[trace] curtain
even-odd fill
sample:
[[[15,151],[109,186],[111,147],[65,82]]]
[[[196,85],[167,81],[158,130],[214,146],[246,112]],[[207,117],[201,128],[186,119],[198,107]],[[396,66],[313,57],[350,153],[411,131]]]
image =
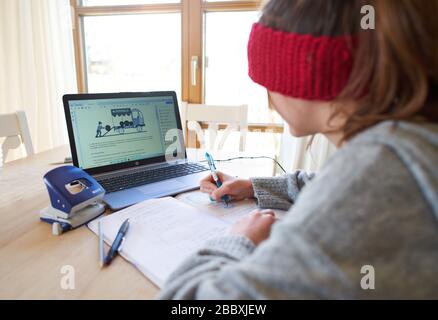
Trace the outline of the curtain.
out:
[[[285,130],[282,137],[280,153],[280,159],[287,171],[292,172],[296,170],[304,170],[310,172],[316,172],[320,170],[331,155],[336,151],[336,147],[326,138],[322,135],[316,135],[310,147],[308,147],[312,137],[296,138],[290,135],[288,126],[285,123]]]
[[[36,152],[40,152],[67,143],[68,139],[62,102],[62,94],[77,92],[74,60],[74,54],[71,23],[71,12],[69,0],[0,0],[0,114],[24,110],[27,116],[33,144]],[[9,152],[8,161],[23,155],[22,150]]]

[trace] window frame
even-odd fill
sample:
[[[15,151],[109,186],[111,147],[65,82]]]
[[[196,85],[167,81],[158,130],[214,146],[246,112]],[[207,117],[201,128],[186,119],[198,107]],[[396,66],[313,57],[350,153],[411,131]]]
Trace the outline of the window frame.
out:
[[[201,0],[183,0],[179,3],[153,4],[122,5],[112,6],[81,6],[81,0],[70,0],[73,21],[72,25],[78,93],[87,93],[86,62],[84,44],[84,36],[83,17],[90,16],[100,16],[129,14],[162,13],[181,13],[181,69],[181,100],[191,103],[204,103],[204,87],[205,27],[204,17],[206,12],[225,12],[248,11],[256,11],[262,5],[262,0],[226,1],[208,2]],[[249,130],[257,132],[268,132],[283,133],[283,125],[270,123],[262,124],[259,123],[255,124],[249,124]],[[196,86],[192,85],[192,71],[191,67],[192,57],[198,57],[198,66],[196,74]]]

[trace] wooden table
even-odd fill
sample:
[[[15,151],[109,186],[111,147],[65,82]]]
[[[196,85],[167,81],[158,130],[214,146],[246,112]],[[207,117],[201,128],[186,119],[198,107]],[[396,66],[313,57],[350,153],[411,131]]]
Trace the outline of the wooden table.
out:
[[[151,299],[158,293],[158,289],[132,265],[121,258],[115,259],[110,267],[101,269],[98,262],[98,244],[97,237],[85,227],[66,233],[59,237],[51,235],[51,226],[39,221],[39,211],[49,205],[49,199],[42,178],[45,173],[59,165],[70,152],[68,147],[64,146],[4,165],[0,170],[0,299]],[[227,163],[219,163],[219,169],[238,176],[272,175],[273,165],[272,160],[238,160]],[[75,271],[75,290],[64,290],[61,286],[61,280],[64,275],[61,271],[62,266],[72,266]],[[193,149],[187,151],[190,159],[203,159],[203,151]],[[218,158],[225,158],[242,154],[223,153],[214,155]]]

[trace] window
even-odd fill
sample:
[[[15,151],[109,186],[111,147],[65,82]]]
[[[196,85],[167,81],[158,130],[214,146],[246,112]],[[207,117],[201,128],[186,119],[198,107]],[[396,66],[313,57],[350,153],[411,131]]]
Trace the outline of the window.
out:
[[[268,110],[266,107],[268,103],[265,89],[258,86],[251,81],[247,74],[247,58],[246,51],[248,35],[253,22],[257,20],[258,14],[254,11],[246,11],[244,12],[210,12],[205,15],[205,90],[204,92],[205,103],[210,104],[248,104],[252,112],[249,113],[249,122],[263,122],[269,119]]]
[[[113,6],[128,5],[149,4],[157,4],[174,3],[178,3],[181,1],[179,0],[82,0],[82,5],[85,6]]]
[[[249,104],[250,135],[248,139],[248,147],[252,140],[270,136],[271,145],[278,145],[278,135],[283,129],[278,116],[269,110],[266,91],[251,81],[247,75],[246,47],[251,25],[258,20],[258,11],[261,1],[173,0],[71,0],[75,18],[74,29],[78,86],[80,92],[137,91],[145,91],[171,89],[177,92],[181,100],[193,103],[222,104]],[[259,133],[272,130],[273,134]]]
[[[181,93],[181,19],[179,13],[164,13],[162,14],[120,15],[116,16],[96,16],[84,17],[83,21],[84,29],[84,41],[86,60],[86,86],[88,92],[146,91],[157,91],[163,88],[176,91],[179,97]]]

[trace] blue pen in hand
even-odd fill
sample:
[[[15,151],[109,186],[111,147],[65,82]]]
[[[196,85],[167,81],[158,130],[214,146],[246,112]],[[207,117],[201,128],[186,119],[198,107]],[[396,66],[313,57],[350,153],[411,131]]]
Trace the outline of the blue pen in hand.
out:
[[[222,185],[222,183],[219,178],[217,174],[217,170],[215,165],[213,157],[207,152],[206,152],[205,156],[211,172],[212,177],[215,182],[217,187],[220,188]],[[226,206],[228,207],[230,199],[231,198],[227,195],[225,195],[221,198],[225,205]]]

